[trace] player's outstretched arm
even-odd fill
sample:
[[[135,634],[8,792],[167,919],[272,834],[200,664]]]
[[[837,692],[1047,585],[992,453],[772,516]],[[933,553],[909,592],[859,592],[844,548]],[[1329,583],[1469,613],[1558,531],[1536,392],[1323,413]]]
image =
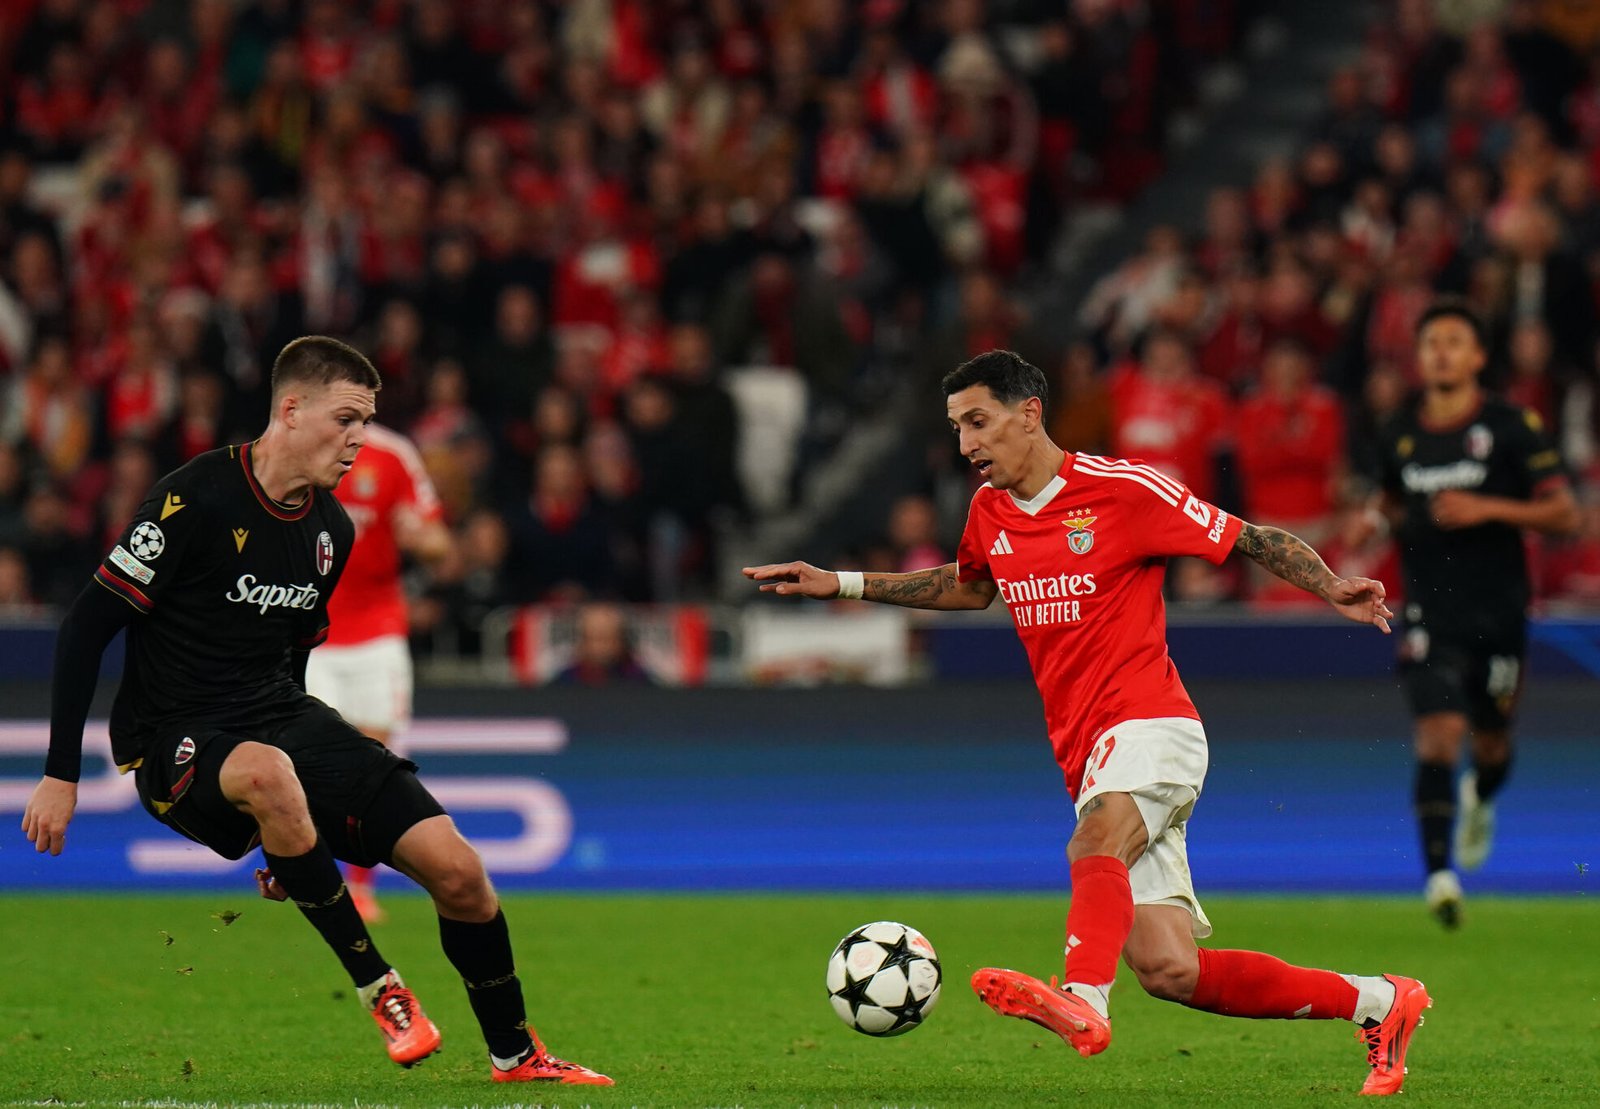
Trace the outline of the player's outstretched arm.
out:
[[[1390,631],[1388,620],[1394,616],[1385,603],[1385,589],[1381,582],[1366,577],[1340,578],[1331,571],[1314,549],[1292,534],[1282,529],[1245,523],[1235,542],[1234,548],[1282,579],[1328,601],[1339,613],[1352,621],[1376,626],[1386,634]]]
[[[742,568],[746,577],[759,583],[761,592],[826,599],[845,597],[931,610],[957,610],[986,608],[997,594],[993,582],[985,580],[960,582],[955,563],[901,574],[839,572],[823,570],[802,561]]]

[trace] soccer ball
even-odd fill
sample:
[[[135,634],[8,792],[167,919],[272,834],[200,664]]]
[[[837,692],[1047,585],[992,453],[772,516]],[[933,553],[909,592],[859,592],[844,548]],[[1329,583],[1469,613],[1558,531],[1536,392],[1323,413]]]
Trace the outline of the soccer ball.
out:
[[[874,1036],[895,1036],[919,1026],[938,1001],[941,982],[940,962],[931,944],[918,930],[897,922],[881,921],[861,926],[848,934],[835,948],[828,962],[826,981],[830,1001],[839,1018],[859,1032]]]

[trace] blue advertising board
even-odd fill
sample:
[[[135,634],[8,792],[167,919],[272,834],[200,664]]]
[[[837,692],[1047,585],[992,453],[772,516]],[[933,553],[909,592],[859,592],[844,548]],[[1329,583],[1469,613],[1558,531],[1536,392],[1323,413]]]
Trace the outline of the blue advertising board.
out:
[[[429,717],[414,724],[407,741],[424,777],[482,852],[500,887],[516,889],[1065,889],[1068,877],[1063,847],[1072,825],[1071,807],[1041,730],[1031,689],[1010,685],[889,694],[775,691],[738,697],[651,690],[554,701],[555,716]],[[1211,697],[1212,770],[1189,832],[1193,868],[1201,890],[1417,891],[1421,876],[1409,803],[1411,763],[1404,719],[1387,697],[1329,689],[1320,705],[1314,692],[1266,709],[1257,693]],[[255,858],[229,864],[162,828],[140,809],[130,780],[107,766],[103,724],[92,726],[79,810],[60,858],[39,857],[16,829],[38,771],[46,730],[40,720],[14,720],[0,724],[0,888],[248,888]],[[1502,801],[1500,843],[1474,890],[1593,893],[1600,867],[1600,748],[1563,718],[1524,739],[1514,782]]]

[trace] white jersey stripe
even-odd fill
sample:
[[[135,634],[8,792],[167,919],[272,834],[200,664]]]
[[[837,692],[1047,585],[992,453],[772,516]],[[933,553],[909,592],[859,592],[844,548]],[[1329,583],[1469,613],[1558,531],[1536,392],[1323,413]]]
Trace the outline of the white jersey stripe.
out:
[[[1170,476],[1147,464],[1141,464],[1122,459],[1111,459],[1098,456],[1079,456],[1092,466],[1097,465],[1107,470],[1125,470],[1138,473],[1165,486],[1176,496],[1182,496],[1185,491],[1183,484]]]
[[[1075,464],[1075,469],[1089,475],[1133,481],[1146,487],[1173,507],[1178,507],[1178,500],[1163,487],[1135,472],[1112,470],[1103,470]]]

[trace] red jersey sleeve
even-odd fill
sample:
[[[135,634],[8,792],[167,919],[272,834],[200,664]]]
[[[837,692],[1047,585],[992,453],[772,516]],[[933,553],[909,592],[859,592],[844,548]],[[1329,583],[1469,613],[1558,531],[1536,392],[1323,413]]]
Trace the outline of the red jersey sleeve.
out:
[[[1137,479],[1117,483],[1139,525],[1137,536],[1144,552],[1151,557],[1194,556],[1219,564],[1226,560],[1244,523],[1242,519],[1197,497],[1186,486],[1152,468],[1133,463],[1127,466],[1127,475]]]
[[[978,580],[992,580],[993,575],[990,568],[988,549],[980,527],[982,518],[981,499],[984,490],[980,489],[971,502],[965,528],[959,544],[957,555],[958,581],[963,582]]]
[[[429,522],[443,518],[442,504],[422,462],[420,455],[410,442],[402,439],[394,445],[393,454],[399,463],[395,491],[390,507],[391,514],[402,509],[421,522]]]

